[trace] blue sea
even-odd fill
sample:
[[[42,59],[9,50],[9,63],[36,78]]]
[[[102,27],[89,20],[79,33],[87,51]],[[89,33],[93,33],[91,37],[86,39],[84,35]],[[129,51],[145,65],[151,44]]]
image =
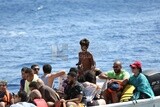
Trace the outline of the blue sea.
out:
[[[0,0],[0,80],[8,80],[8,87],[11,92],[17,92],[19,89],[19,82],[21,78],[21,68],[25,66],[28,67],[35,63],[39,64],[40,68],[40,76],[43,74],[42,69],[43,64],[47,63],[51,64],[53,68],[53,72],[64,69],[67,73],[70,67],[74,67],[78,60],[78,53],[80,49],[79,41],[84,38],[89,39],[90,45],[88,50],[92,53],[96,62],[96,66],[105,72],[112,69],[112,65],[115,60],[120,60],[123,64],[123,68],[130,72],[129,64],[136,60],[140,60],[143,66],[143,70],[153,69],[158,71],[160,68],[160,0]]]

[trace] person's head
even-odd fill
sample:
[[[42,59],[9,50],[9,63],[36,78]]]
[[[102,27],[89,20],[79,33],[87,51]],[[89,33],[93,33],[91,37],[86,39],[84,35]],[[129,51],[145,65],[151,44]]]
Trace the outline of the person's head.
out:
[[[70,72],[75,72],[77,74],[78,73],[78,69],[75,67],[71,67],[69,71]]]
[[[26,79],[26,75],[25,72],[27,68],[28,67],[24,67],[21,69],[21,73],[22,79]]]
[[[135,74],[143,72],[142,71],[142,65],[140,61],[136,61],[130,65],[131,68],[133,73]]]
[[[25,71],[26,76],[26,80],[29,82],[31,82],[33,80],[34,76],[34,72],[31,68],[27,68]]]
[[[38,83],[34,81],[30,83],[29,86],[29,87],[31,91],[35,89],[38,89]]]
[[[31,67],[31,68],[34,72],[34,74],[38,74],[38,73],[40,69],[38,65],[39,64],[33,64]]]
[[[50,64],[47,64],[43,65],[43,72],[46,73],[51,73],[52,69],[52,66]]]
[[[88,41],[85,37],[84,39],[80,40],[80,43],[82,51],[87,51],[87,50],[89,46],[89,39]]]
[[[117,62],[116,60],[113,64],[113,69],[115,73],[119,74],[121,71],[122,67],[122,63],[121,62],[117,60]]]
[[[93,71],[90,70],[86,71],[86,72],[84,76],[85,77],[85,81],[93,83],[96,83],[95,77],[95,73]]]
[[[68,84],[72,85],[72,84],[76,82],[77,78],[77,74],[74,72],[70,72],[67,74],[67,78]]]
[[[3,80],[0,80],[0,91],[5,92],[7,89],[7,81]]]
[[[33,101],[35,99],[41,99],[42,97],[42,96],[39,90],[35,89],[34,90],[33,89],[29,95],[29,101]]]
[[[21,102],[26,102],[27,100],[27,93],[25,91],[21,90],[19,91],[18,91],[17,95],[13,95],[13,97],[14,103]]]

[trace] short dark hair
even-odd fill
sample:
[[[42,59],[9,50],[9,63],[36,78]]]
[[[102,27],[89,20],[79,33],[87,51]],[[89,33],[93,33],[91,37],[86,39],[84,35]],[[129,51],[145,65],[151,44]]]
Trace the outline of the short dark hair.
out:
[[[37,64],[33,64],[32,66],[31,64],[31,69],[33,69],[37,66],[39,65]]]
[[[139,72],[142,73],[142,68],[139,68]]]
[[[25,73],[29,74],[30,75],[34,75],[34,73],[32,69],[31,68],[27,68],[25,71]]]
[[[88,49],[89,45],[89,40],[85,38],[81,40],[80,41],[80,45],[82,46],[86,46]]]
[[[34,81],[30,83],[29,86],[29,87],[33,87],[34,89],[38,89],[38,85],[37,82]]]
[[[72,77],[77,77],[77,74],[74,72],[70,72],[66,75],[68,75]]]
[[[27,68],[28,67],[23,67],[21,70],[21,72],[25,72]]]
[[[26,102],[27,100],[27,93],[25,91],[21,90],[19,92],[18,90],[18,95],[21,99],[21,102]]]
[[[70,72],[75,72],[77,74],[78,73],[78,69],[75,67],[71,67],[69,71]]]
[[[51,73],[52,69],[52,66],[50,64],[47,64],[43,65],[43,72],[46,73]]]

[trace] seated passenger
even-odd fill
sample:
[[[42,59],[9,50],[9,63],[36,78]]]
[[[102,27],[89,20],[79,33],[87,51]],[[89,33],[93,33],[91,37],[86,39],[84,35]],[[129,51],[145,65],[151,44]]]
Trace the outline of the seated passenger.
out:
[[[35,64],[31,65],[31,67],[32,71],[33,69],[34,75],[35,73],[38,77],[39,71],[40,69],[38,64]]]
[[[141,66],[142,68],[141,62],[137,61],[134,62],[134,63],[130,65],[130,66],[132,70],[133,75],[131,76],[129,80],[129,84],[133,85],[135,88],[134,94],[133,96],[133,100],[148,98],[154,97],[154,94],[152,89],[148,81],[148,80],[144,74],[142,74],[142,70]]]
[[[62,102],[66,104],[66,107],[72,107],[70,106],[75,107],[77,107],[81,104],[83,96],[83,86],[79,83],[78,82],[76,76],[77,78],[77,74],[74,72],[69,72],[67,77],[67,81],[68,81],[67,87],[65,87],[64,92],[65,95],[63,96],[65,96],[64,99],[61,99]]]
[[[0,80],[0,107],[5,107],[10,105],[11,103],[12,96],[11,95],[7,88],[7,82],[2,80],[1,82]]]
[[[53,88],[53,83],[54,79],[65,74],[65,72],[64,71],[60,71],[56,73],[51,73],[52,69],[51,65],[49,64],[45,64],[44,66],[43,64],[43,69],[44,75],[40,78],[43,80],[44,84],[49,86],[49,87]]]
[[[60,98],[58,94],[57,95],[56,91],[53,90],[53,89],[46,85],[42,84],[38,82],[33,81],[33,83],[32,81],[29,85],[30,90],[38,89],[42,95],[42,97],[47,103],[48,107],[53,107],[56,101],[58,101]]]
[[[118,84],[114,86],[119,86],[114,88],[116,89],[117,87],[117,90],[115,90],[112,88],[107,88],[105,91],[104,89],[103,96],[106,102],[106,104],[110,103],[114,103],[119,102],[121,94],[121,90],[122,91],[124,86],[126,85],[128,81],[130,76],[128,72],[122,69],[122,65],[120,61],[115,61],[113,65],[113,69],[112,71],[108,71],[106,74],[102,73],[100,74],[102,79],[102,77],[108,79],[109,79],[108,86],[111,86],[115,84],[113,83],[118,83]]]
[[[27,102],[28,97],[27,99],[27,93],[25,91],[21,90],[17,92],[19,93],[17,95],[13,95],[12,102],[13,104],[9,107],[36,107],[34,104],[30,103]]]
[[[31,68],[27,68],[25,71],[26,75],[26,78],[24,90],[27,94],[28,96],[30,93],[29,84],[34,81],[38,82],[42,84],[44,84],[42,80],[36,75],[38,74],[34,74],[34,72]]]
[[[48,107],[48,106],[46,102],[42,97],[41,92],[40,94],[39,90],[35,89],[33,90],[32,90],[29,96],[29,102],[34,104],[38,107]]]
[[[27,68],[28,67],[24,67],[21,69],[21,73],[22,79],[20,81],[20,90],[24,90],[25,83],[26,77],[25,71]]]

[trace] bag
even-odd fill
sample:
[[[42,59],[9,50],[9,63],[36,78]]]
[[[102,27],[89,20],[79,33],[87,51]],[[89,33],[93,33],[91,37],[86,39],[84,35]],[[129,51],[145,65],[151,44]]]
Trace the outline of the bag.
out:
[[[160,90],[159,92],[160,88],[160,72],[159,71],[149,70],[145,70],[147,71],[143,71],[143,73],[147,78],[152,88],[155,95],[156,96],[160,95]]]
[[[126,85],[122,93],[122,95],[120,99],[120,102],[125,102],[130,101],[131,97],[132,98],[134,90],[135,90],[135,87],[132,85],[128,85],[130,84]]]
[[[115,81],[111,83],[108,83],[108,88],[109,92],[118,91],[120,91],[123,87],[121,82],[115,82]]]

